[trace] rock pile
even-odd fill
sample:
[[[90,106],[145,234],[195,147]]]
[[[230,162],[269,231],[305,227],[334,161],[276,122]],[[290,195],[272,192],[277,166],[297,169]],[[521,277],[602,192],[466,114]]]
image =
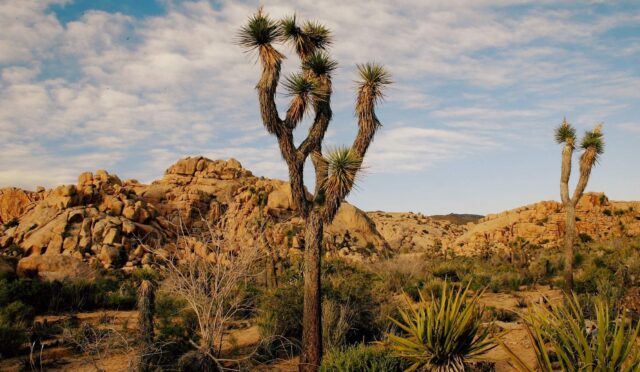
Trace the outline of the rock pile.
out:
[[[158,256],[166,257],[170,255],[180,258],[194,253],[207,258],[211,253],[212,246],[199,244],[188,236],[193,233],[207,233],[212,225],[223,226],[219,233],[224,236],[225,248],[230,250],[247,248],[264,249],[270,252],[279,260],[287,259],[288,255],[304,249],[303,224],[291,208],[289,183],[254,176],[236,160],[212,160],[202,157],[191,157],[180,160],[167,169],[163,178],[148,185],[132,180],[122,181],[116,176],[102,170],[80,174],[76,185],[63,185],[50,190],[40,190],[34,193],[12,188],[0,190],[0,205],[3,224],[0,228],[0,248],[8,254],[23,258],[17,272],[24,274],[48,271],[42,262],[64,262],[57,256],[64,256],[70,276],[85,269],[74,266],[79,262],[94,268],[123,268],[127,270],[152,264]],[[326,229],[327,252],[360,260],[375,259],[388,249],[387,243],[364,212],[345,203],[340,209],[334,224]],[[53,265],[59,270],[66,265]]]
[[[532,244],[549,247],[558,246],[564,237],[565,227],[565,217],[561,203],[553,201],[544,201],[496,214],[488,215],[475,224],[468,225],[468,230],[454,241],[453,248],[460,253],[473,254],[484,250],[507,249],[516,239],[520,238]],[[627,202],[611,201],[602,193],[586,193],[577,205],[576,212],[577,219],[576,226],[578,232],[584,240],[598,240],[621,236],[640,236],[640,202]]]
[[[451,246],[454,240],[466,231],[465,225],[458,225],[446,220],[438,220],[421,214],[411,213],[385,212],[377,211],[368,213],[369,217],[373,220],[377,228],[393,250],[399,252],[428,252],[436,254],[443,253],[443,250]]]

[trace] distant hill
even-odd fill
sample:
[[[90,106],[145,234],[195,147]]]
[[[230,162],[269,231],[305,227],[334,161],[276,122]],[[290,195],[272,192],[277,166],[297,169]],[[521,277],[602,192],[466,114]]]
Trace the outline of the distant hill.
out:
[[[454,224],[464,225],[470,222],[475,223],[479,221],[480,219],[484,217],[483,215],[469,214],[461,214],[452,213],[445,215],[431,215],[430,217],[435,220],[445,220],[450,222]]]

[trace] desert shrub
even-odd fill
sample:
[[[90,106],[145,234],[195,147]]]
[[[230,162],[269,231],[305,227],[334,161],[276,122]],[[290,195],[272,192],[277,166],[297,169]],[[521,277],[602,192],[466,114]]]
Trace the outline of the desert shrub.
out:
[[[127,280],[120,282],[114,278],[108,277],[93,282],[79,281],[47,282],[29,278],[21,278],[13,280],[0,279],[0,306],[6,306],[12,302],[19,301],[32,307],[36,314],[92,310],[104,308],[111,309],[129,310],[135,308],[136,292],[136,283]]]
[[[482,292],[477,293],[469,298],[469,287],[451,286],[445,284],[442,288],[440,299],[432,298],[428,300],[424,297],[415,305],[406,295],[407,309],[400,309],[401,320],[393,320],[403,332],[399,335],[387,334],[391,348],[396,356],[410,360],[412,364],[412,371],[421,368],[428,370],[464,370],[468,363],[477,360],[496,346],[490,336],[490,328],[481,326],[484,309],[478,302]]]
[[[383,287],[372,273],[358,266],[338,260],[328,260],[323,263],[323,306],[325,313],[323,324],[325,328],[324,337],[326,345],[334,348],[358,342],[379,338],[388,327],[389,322],[386,316],[393,314],[389,306],[383,307],[379,295],[384,296],[384,290],[380,295],[375,289]],[[285,273],[280,287],[266,290],[259,296],[257,308],[257,322],[262,338],[274,341],[272,346],[277,349],[285,344],[289,353],[291,343],[296,344],[302,337],[302,311],[303,307],[302,288],[302,278],[294,267],[290,272]],[[261,346],[263,355],[278,355],[278,350],[270,349],[269,343]],[[290,342],[283,342],[284,338]]]
[[[593,239],[589,234],[585,233],[579,233],[579,238],[582,243],[588,243],[593,242]]]
[[[577,274],[574,280],[574,291],[578,293],[595,294],[598,290],[598,283],[603,281],[610,282],[614,282],[614,273],[610,269],[601,267],[596,264],[588,267]]]
[[[496,293],[506,291],[517,291],[523,285],[527,285],[533,283],[533,278],[527,275],[527,272],[523,273],[513,272],[503,272],[493,276],[489,285],[490,290]]]
[[[595,324],[589,324],[581,307],[578,296],[565,298],[564,304],[532,307],[525,319],[527,329],[536,357],[538,371],[549,372],[558,370],[569,371],[637,371],[640,366],[640,348],[636,342],[640,332],[640,322],[634,327],[623,312],[611,312],[607,304],[599,301],[595,306]],[[501,342],[501,346],[505,349],[518,369],[525,371],[533,371],[508,346]]]
[[[15,301],[1,308],[0,309],[0,324],[17,325],[27,327],[31,325],[35,316],[35,310],[30,306],[26,305],[20,301]]]
[[[195,322],[197,321],[191,311],[186,308],[184,301],[160,292],[156,298],[155,307],[155,317],[157,324],[157,341],[159,345],[163,345],[163,357],[169,360],[173,360],[191,349],[191,340],[198,342]]]
[[[518,314],[513,311],[512,311],[505,309],[493,309],[491,312],[493,318],[499,321],[506,322],[514,322],[519,319],[519,318]]]
[[[410,364],[403,359],[394,357],[390,351],[385,349],[363,344],[358,345],[330,352],[324,356],[320,371],[325,372],[362,372],[366,371],[379,372],[383,372],[404,371]]]
[[[329,299],[322,302],[322,326],[323,346],[324,350],[334,350],[346,345],[348,335],[351,329],[352,318],[354,317],[353,311],[348,304],[341,304],[333,300]]]
[[[455,282],[459,281],[460,279],[467,271],[463,264],[457,261],[445,261],[437,266],[432,270],[432,274],[434,277]]]
[[[356,265],[350,264],[340,260],[327,260],[323,269],[324,284],[323,288],[325,299],[330,300],[347,307],[351,310],[350,328],[345,341],[350,344],[374,339],[381,336],[384,325],[376,322],[381,300],[372,290],[372,283],[377,279],[372,273]]]
[[[274,289],[265,291],[259,301],[257,326],[258,325],[262,337],[268,338],[275,336],[299,339],[302,333],[302,319],[303,299],[301,295],[302,288],[301,281],[296,280]]]
[[[13,356],[18,354],[23,346],[28,340],[27,334],[24,327],[7,324],[0,323],[0,360],[3,358]]]

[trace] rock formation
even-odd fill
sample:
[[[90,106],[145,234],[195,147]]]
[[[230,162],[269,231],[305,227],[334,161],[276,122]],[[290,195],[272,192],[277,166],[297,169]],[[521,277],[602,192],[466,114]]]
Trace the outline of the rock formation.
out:
[[[225,250],[251,248],[268,250],[279,260],[303,249],[302,221],[295,217],[291,207],[289,186],[286,182],[254,176],[236,160],[211,160],[201,157],[190,157],[181,160],[167,169],[163,178],[148,185],[132,180],[122,181],[116,176],[102,170],[80,174],[76,185],[66,185],[33,193],[13,188],[0,190],[0,202],[3,224],[0,228],[0,248],[9,254],[24,258],[18,266],[18,273],[38,273],[45,270],[41,260],[33,257],[68,256],[94,267],[130,269],[151,264],[155,261],[157,255],[181,257],[192,253],[208,258],[213,247],[193,240],[191,234],[208,233],[212,225],[221,226],[216,231],[224,236]],[[364,212],[346,203],[341,208],[335,223],[327,228],[325,237],[327,254],[337,254],[359,260],[375,259],[388,251],[388,245]]]
[[[290,188],[287,182],[255,176],[235,160],[211,160],[201,157],[188,157],[167,168],[163,178],[145,185],[134,180],[122,181],[116,176],[102,170],[80,174],[77,184],[30,192],[14,188],[0,189],[0,253],[22,259],[16,267],[19,275],[38,275],[45,278],[67,278],[88,273],[89,268],[122,268],[126,270],[151,265],[163,258],[173,256],[179,259],[189,255],[213,258],[214,245],[201,243],[195,236],[209,233],[214,225],[217,238],[224,237],[224,249],[232,251],[247,248],[264,250],[276,268],[304,249],[303,221],[293,213]],[[395,252],[421,251],[436,254],[484,254],[488,251],[509,249],[517,240],[548,247],[557,246],[565,231],[561,203],[545,201],[482,218],[478,222],[462,225],[413,213],[364,212],[347,203],[342,204],[332,225],[325,227],[324,249],[327,254],[359,261],[375,260]],[[605,239],[609,237],[640,235],[640,202],[611,202],[603,193],[587,193],[577,207],[577,229],[584,239]],[[9,272],[8,265],[2,265],[4,271]]]
[[[465,225],[459,225],[443,219],[434,219],[430,217],[410,212],[408,213],[400,213],[396,212],[390,213],[377,211],[368,213],[369,217],[374,221],[377,228],[389,244],[394,251],[407,252],[412,251],[438,253],[444,253],[443,250],[452,245],[454,240],[459,236],[463,234],[466,229]]]
[[[496,214],[488,215],[480,220],[477,224],[468,224],[466,232],[454,241],[453,247],[457,252],[465,254],[474,254],[484,250],[508,249],[511,244],[519,238],[532,244],[549,247],[558,246],[564,234],[564,217],[561,203],[554,201],[544,201]],[[640,236],[640,202],[631,202],[611,201],[602,193],[586,193],[576,208],[577,230],[583,240],[600,240],[620,236]]]

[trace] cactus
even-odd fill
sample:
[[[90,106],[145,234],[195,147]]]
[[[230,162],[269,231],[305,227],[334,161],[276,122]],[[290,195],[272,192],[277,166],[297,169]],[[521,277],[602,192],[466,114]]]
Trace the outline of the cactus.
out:
[[[330,100],[332,92],[332,75],[338,64],[327,53],[332,41],[330,30],[321,24],[309,21],[299,24],[295,15],[276,22],[261,10],[252,16],[238,34],[238,44],[246,50],[257,54],[262,70],[261,77],[257,85],[259,104],[263,124],[268,133],[276,137],[281,154],[287,165],[292,193],[293,208],[306,222],[305,228],[303,342],[303,352],[301,358],[300,370],[313,371],[318,369],[322,356],[320,269],[323,228],[324,224],[331,223],[341,203],[353,188],[364,157],[380,125],[374,109],[383,96],[383,88],[391,83],[389,74],[384,67],[376,64],[358,65],[357,99],[355,109],[358,121],[358,132],[351,147],[338,149],[325,156],[321,152],[325,134],[332,118]],[[301,61],[300,71],[284,79],[283,86],[291,100],[283,120],[278,112],[275,100],[284,55],[274,47],[277,42],[291,46]],[[312,200],[307,199],[304,184],[303,173],[305,162],[310,157],[315,170],[315,191]],[[308,113],[313,113],[313,120],[306,138],[296,147],[293,140],[293,131]]]
[[[580,147],[583,151],[580,157],[580,176],[572,197],[569,194],[569,188],[568,184],[571,174],[572,158],[576,143],[576,132],[572,125],[567,122],[565,118],[555,132],[555,139],[558,144],[564,144],[562,155],[561,176],[560,186],[561,196],[561,200],[566,213],[566,223],[564,244],[565,256],[565,289],[568,291],[573,291],[574,247],[576,236],[576,223],[575,209],[584,192],[590,176],[592,169],[604,151],[604,143],[602,131],[602,124],[598,124],[592,131],[587,131],[582,140]]]

